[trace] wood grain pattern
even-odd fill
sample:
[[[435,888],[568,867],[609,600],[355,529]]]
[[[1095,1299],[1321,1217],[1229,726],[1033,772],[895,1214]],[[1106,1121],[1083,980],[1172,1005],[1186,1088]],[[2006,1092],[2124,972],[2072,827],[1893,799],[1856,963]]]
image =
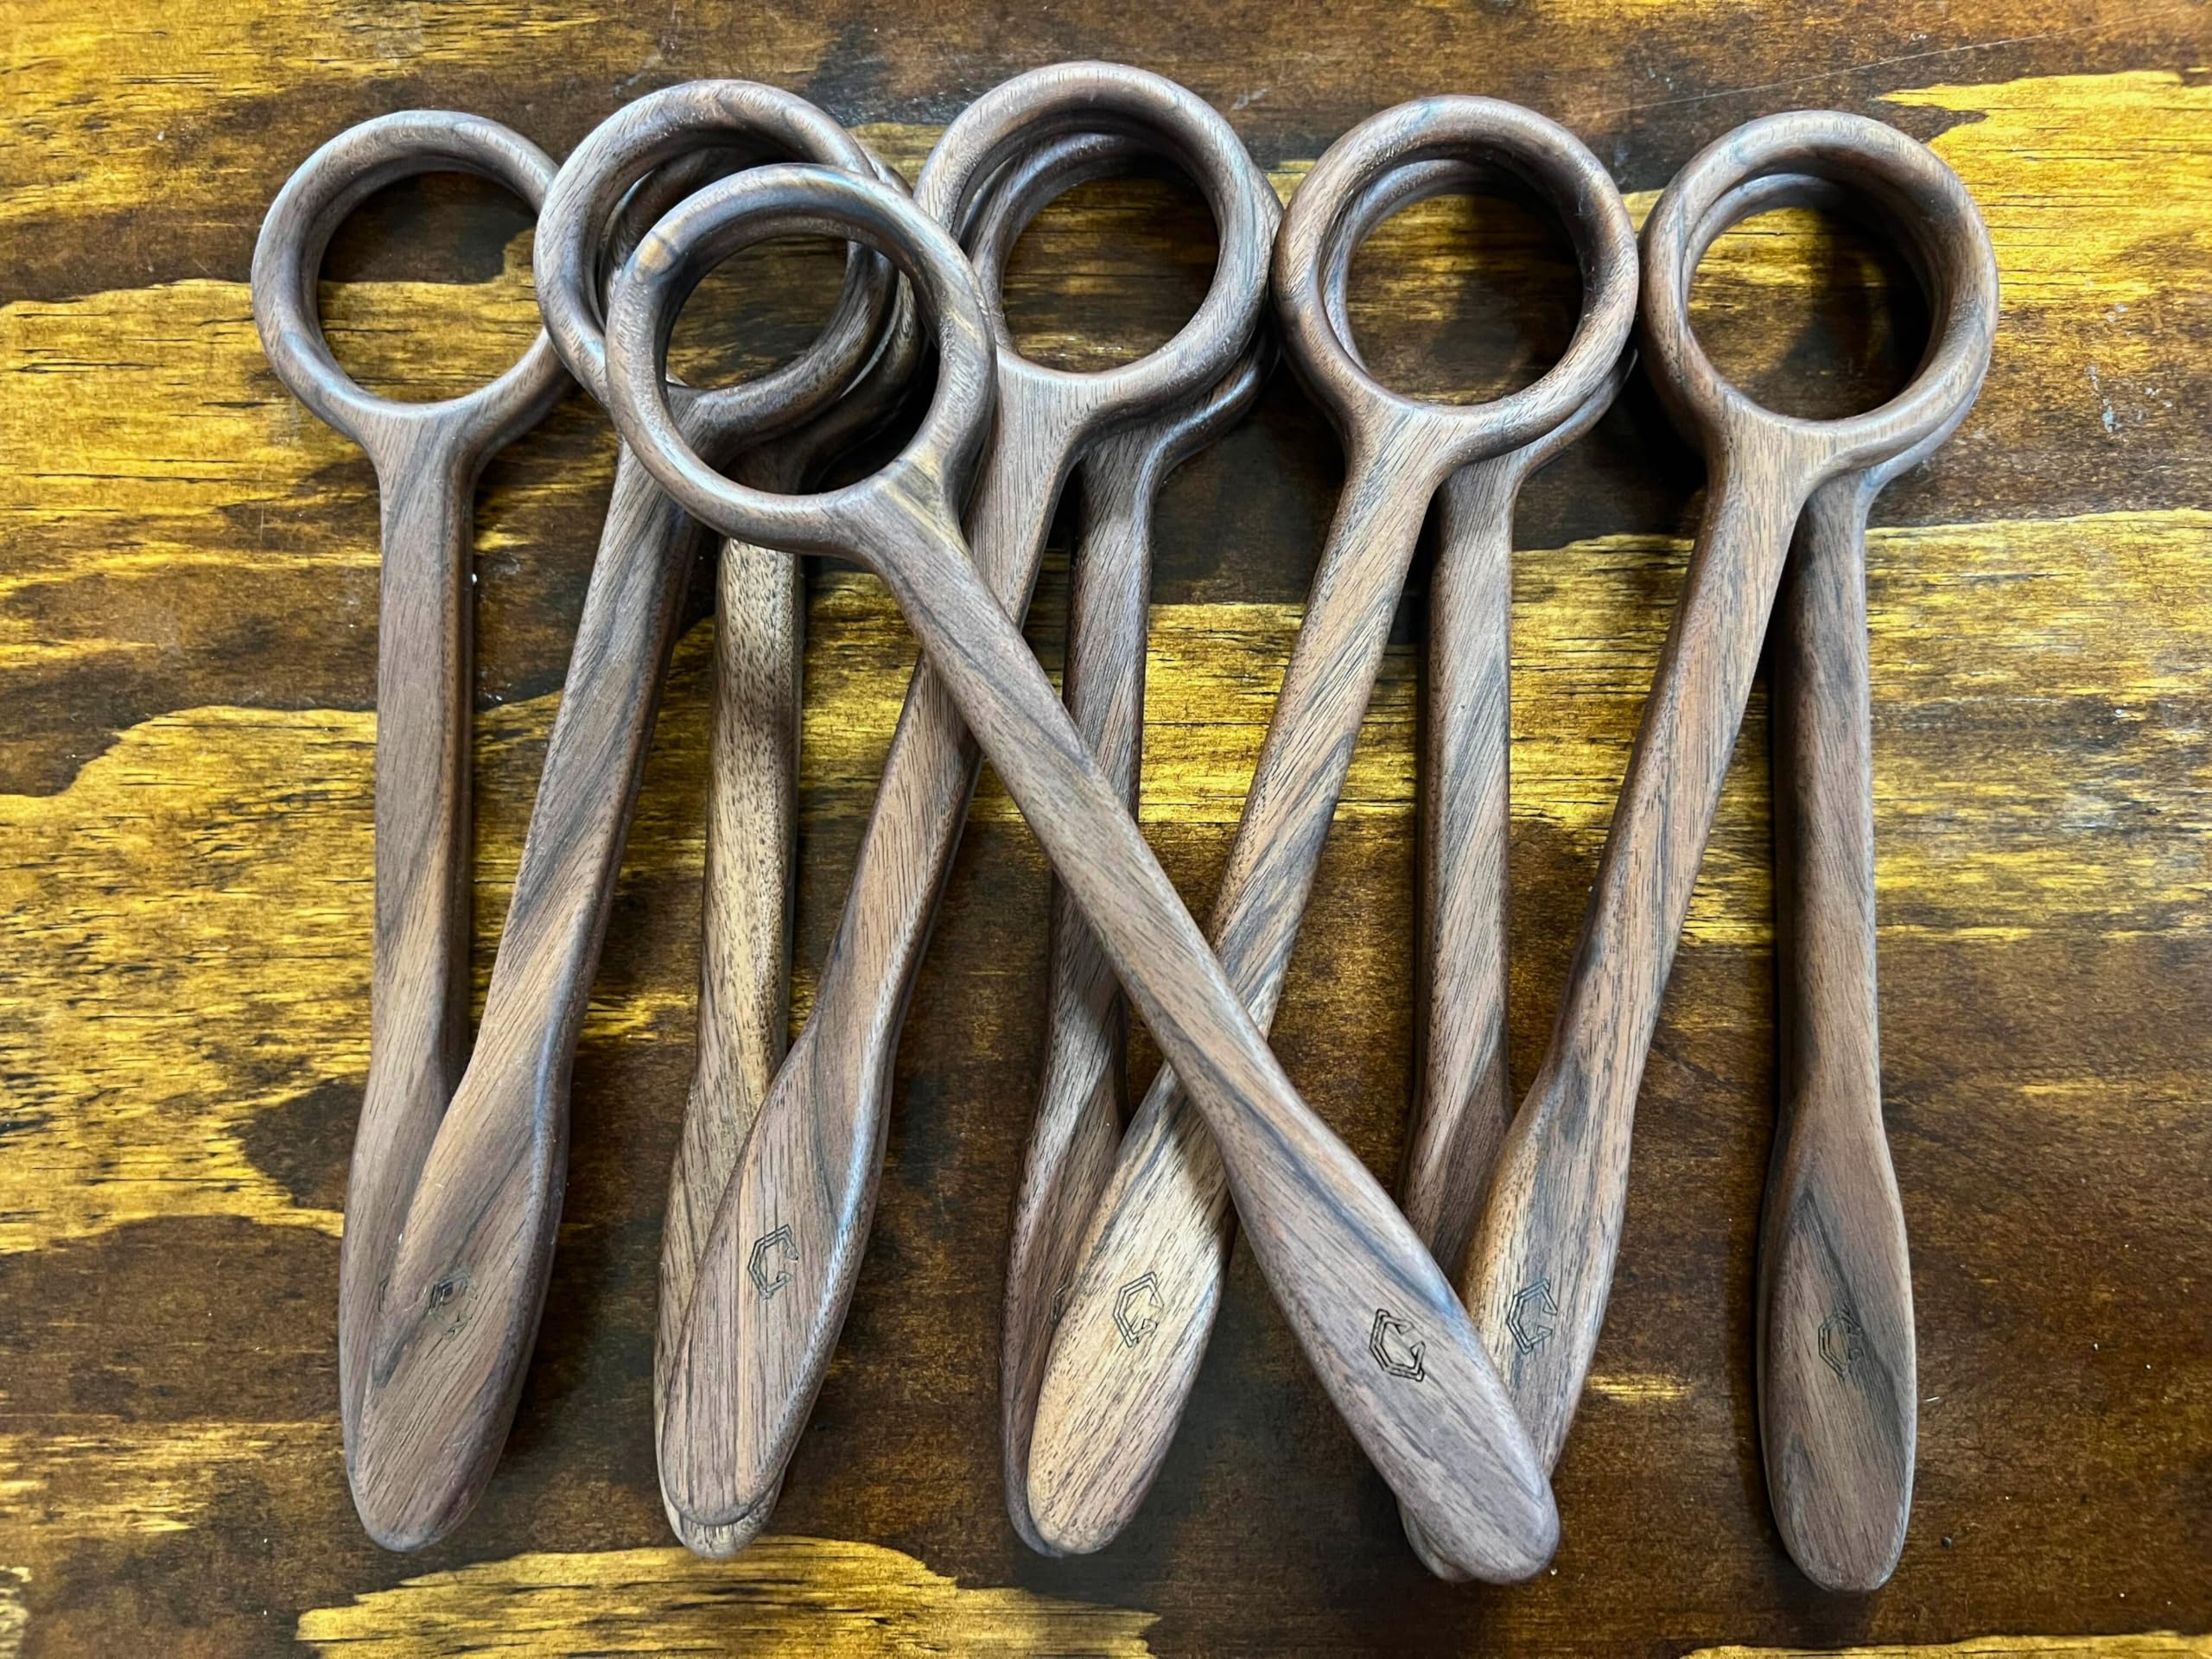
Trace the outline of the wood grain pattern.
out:
[[[1822,486],[1808,503],[1777,604],[1774,658],[1778,1065],[1782,1080],[1773,1169],[1763,1208],[1758,1294],[1761,1440],[1777,1525],[1793,1557],[1815,1583],[1838,1590],[1875,1590],[1895,1569],[1909,1521],[1917,1416],[1916,1344],[1905,1225],[1881,1113],[1871,711],[1866,642],[1864,541],[1867,512],[1883,480],[1866,474]]]
[[[658,1297],[655,1389],[661,1395],[716,1205],[783,1059],[789,1030],[799,742],[802,717],[804,583],[800,563],[778,550],[734,540],[723,543],[716,575],[714,748],[702,887],[697,1045],[683,1128],[670,1177]],[[761,488],[793,492],[891,416],[906,394],[918,346],[902,289],[861,379],[806,425],[739,459],[738,473]],[[664,1502],[671,1526],[690,1549],[710,1558],[728,1558],[752,1535],[744,1527],[704,1527]],[[696,157],[678,159],[679,189],[646,206],[652,213],[725,165],[700,168]],[[903,182],[871,154],[874,173],[894,184]]]
[[[1911,1230],[1921,1389],[1914,1523],[1892,1586],[1862,1601],[1815,1592],[1783,1557],[1757,1455],[1756,1223],[1777,1087],[1766,698],[1755,686],[1645,1075],[1618,1281],[1569,1450],[1554,1476],[1567,1522],[1556,1577],[1473,1593],[1430,1582],[1400,1538],[1386,1493],[1306,1372],[1249,1260],[1233,1265],[1179,1455],[1145,1517],[1095,1557],[1046,1562],[1016,1538],[993,1493],[1004,1217],[1020,1167],[1043,1012],[1050,871],[987,767],[895,1061],[874,1235],[776,1526],[890,1546],[963,1587],[1152,1611],[1157,1652],[2202,1651],[2212,1547],[2193,1451],[2212,1410],[2197,1174],[2211,1158],[2202,1084],[2209,245],[2195,204],[2212,190],[2201,8],[2127,0],[2064,15],[2002,0],[1833,13],[1755,5],[1077,16],[111,7],[97,22],[25,0],[0,34],[0,1586],[23,1653],[296,1652],[297,1620],[450,1572],[499,1582],[497,1562],[563,1552],[568,1593],[534,1592],[529,1637],[543,1651],[669,1645],[702,1613],[697,1578],[648,1592],[632,1551],[683,1569],[657,1495],[652,1448],[652,1279],[692,1052],[714,635],[702,580],[686,603],[578,1052],[569,1190],[537,1356],[500,1471],[467,1528],[417,1559],[379,1553],[361,1535],[345,1489],[335,1413],[334,1295],[347,1143],[366,1063],[378,511],[371,469],[269,374],[248,311],[245,278],[257,221],[283,176],[353,119],[416,104],[482,110],[559,154],[645,86],[702,73],[748,73],[805,89],[909,175],[971,93],[1072,51],[1139,56],[1228,113],[1285,194],[1338,132],[1418,92],[1478,88],[1564,121],[1608,163],[1636,214],[1707,138],[1784,103],[1857,108],[1932,142],[1988,216],[2005,287],[1995,365],[1967,427],[1883,498],[1868,543],[1884,1067],[1897,1179]],[[1511,1001],[1516,1075],[1538,1058],[1642,703],[1678,588],[1703,472],[1635,385],[1591,437],[1531,482],[1514,556]],[[1335,442],[1287,378],[1161,494],[1147,691],[1143,823],[1179,887],[1210,898],[1255,764],[1339,479]],[[1427,635],[1417,592],[1395,626],[1270,1039],[1306,1096],[1378,1174],[1399,1165],[1411,1075],[1417,688]],[[614,465],[612,433],[574,398],[486,469],[478,509],[474,966],[479,996],[504,913]],[[456,212],[435,189],[371,201],[334,255],[322,290],[339,359],[369,385],[467,390],[523,351],[537,327],[526,226],[495,202]],[[912,658],[912,638],[873,578],[811,575],[795,1007],[810,1004]],[[1007,305],[1019,339],[1055,359],[1096,341],[1172,331],[1210,260],[1203,208],[1141,181],[1101,186],[1035,227],[1011,262]],[[1700,331],[1782,386],[1848,377],[1885,350],[1890,311],[1863,245],[1793,214],[1724,238],[1705,263]],[[1402,214],[1381,230],[1350,302],[1366,353],[1394,385],[1469,344],[1503,355],[1529,319],[1488,297],[1522,280],[1539,296],[1567,279],[1559,253],[1509,221]],[[735,291],[708,318],[737,363],[764,367],[817,327],[834,264]],[[793,1596],[898,1615],[893,1577],[781,1556]],[[435,1598],[383,1641],[404,1651],[481,1643],[494,1605]],[[1031,638],[1058,662],[1065,543],[1048,543]],[[1001,1612],[1008,1647],[1072,1643]]]
[[[657,1424],[664,1478],[673,1506],[707,1525],[763,1524],[838,1338],[868,1231],[885,1127],[890,1056],[979,760],[957,709],[928,662],[918,666],[852,887],[830,976],[731,1173],[684,1326],[690,1375],[675,1375]],[[1223,254],[1206,300],[1168,346],[1121,368],[1085,374],[1045,368],[1020,356],[1001,321],[995,323],[996,420],[966,514],[966,545],[1009,613],[1025,611],[1051,514],[1074,459],[1097,433],[1191,396],[1225,373],[1247,348],[1256,325],[1274,200],[1225,124],[1168,81],[1116,66],[1065,65],[1006,83],[949,127],[917,181],[917,205],[948,227],[988,217],[982,194],[1018,148],[1110,124],[1178,162],[1201,188],[1220,229]],[[748,1281],[759,1302],[741,1319],[731,1309]],[[1009,237],[1019,225],[1009,218],[983,228]]]
[[[895,189],[830,168],[790,166],[723,181],[673,209],[622,269],[610,294],[608,338],[617,426],[674,498],[722,531],[801,551],[845,550],[882,576],[952,699],[1001,774],[1212,1128],[1274,1292],[1334,1403],[1440,1559],[1458,1573],[1501,1582],[1533,1576],[1555,1547],[1556,1516],[1521,1427],[1481,1359],[1480,1344],[1434,1262],[1368,1172],[1302,1103],[976,562],[961,533],[958,506],[987,451],[1004,454],[1005,423],[994,418],[1007,349],[952,233]],[[701,460],[682,433],[664,381],[676,312],[704,273],[749,244],[820,225],[889,256],[913,284],[936,336],[936,386],[918,433],[884,469],[841,491],[810,498],[779,497],[729,482]],[[696,1292],[669,1417],[705,1452],[706,1475],[680,1466],[671,1484],[680,1506],[701,1513],[684,1489],[711,1499],[722,1460],[760,1433],[760,1404],[742,1377],[728,1389],[717,1364],[750,1323],[773,1325],[756,1243],[747,1268],[758,1298],[710,1265]],[[1062,66],[1066,84],[1089,83],[1089,104],[1125,111],[1169,108],[1181,95],[1105,67]],[[760,1197],[739,1180],[716,1223],[741,1240],[780,1211],[794,1214],[810,1192],[804,1183]],[[1249,347],[1257,307],[1231,307],[1233,361]],[[1410,1368],[1393,1364],[1376,1336],[1388,1322],[1409,1346]],[[1211,300],[1192,327],[1212,323]]]
[[[1506,513],[1526,472],[1553,452],[1552,433],[1611,398],[1634,306],[1635,271],[1628,219],[1609,178],[1570,134],[1529,112],[1482,99],[1434,98],[1385,111],[1341,139],[1302,183],[1279,233],[1271,281],[1287,353],[1344,435],[1347,480],[1209,930],[1222,962],[1263,1029],[1271,1019],[1379,658],[1430,500],[1447,476],[1473,465],[1495,475],[1477,484],[1492,511]],[[1086,1554],[1109,1542],[1135,1513],[1172,1443],[1217,1310],[1234,1224],[1228,1208],[1232,1178],[1173,1075],[1163,1071],[1138,1109],[1092,1220],[1039,1387],[1029,1460],[1029,1509],[1039,1535],[1055,1549]],[[1535,189],[1570,230],[1588,280],[1584,319],[1561,361],[1530,387],[1489,407],[1419,404],[1376,384],[1345,342],[1338,296],[1358,240],[1395,205],[1457,181],[1425,164],[1440,161],[1504,167]],[[1403,1324],[1380,1310],[1370,1338],[1376,1365],[1417,1381],[1424,1363]]]
[[[339,1298],[340,1417],[349,1472],[357,1483],[371,1374],[371,1332],[380,1313],[410,1206],[467,1059],[470,836],[471,527],[475,483],[491,454],[540,420],[565,388],[557,358],[542,330],[512,369],[464,396],[411,406],[372,397],[345,374],[324,341],[317,310],[318,277],[329,238],[357,205],[396,179],[461,168],[507,187],[537,211],[554,178],[551,160],[510,130],[467,115],[410,111],[351,128],[316,149],[277,194],[257,244],[252,278],[256,326],[273,369],[305,405],[364,446],[378,474],[381,514],[375,903],[369,1065],[348,1179]],[[363,1497],[364,1521],[374,1531],[385,1523],[375,1497]]]
[[[1707,500],[1688,576],[1638,732],[1547,1055],[1505,1141],[1466,1266],[1463,1290],[1548,1463],[1563,1446],[1604,1318],[1624,1211],[1630,1126],[1665,985],[1793,533],[1810,497],[1840,480],[1871,472],[1872,487],[1955,429],[1980,389],[1996,329],[1999,277],[1986,230],[1966,187],[1929,151],[1889,128],[1843,113],[1797,111],[1751,123],[1707,146],[1669,186],[1644,226],[1643,344],[1655,386],[1709,460]],[[1897,1405],[1911,1347],[1900,1217],[1877,1174],[1828,1192],[1843,1204],[1796,1205],[1791,1126],[1778,1153],[1784,1185],[1769,1271],[1802,1366],[1834,1351],[1837,1299],[1808,1326],[1796,1297],[1838,1276],[1866,1303],[1856,1341],[1890,1345],[1833,1369],[1863,1366],[1871,1381],[1814,1398],[1766,1345],[1770,1471],[1785,1539],[1808,1573],[1829,1587],[1869,1589],[1889,1575],[1910,1504],[1911,1416]],[[1814,422],[1776,415],[1722,377],[1695,340],[1688,294],[1700,256],[1758,181],[1802,174],[1847,189],[1912,253],[1933,317],[1926,359],[1907,387],[1866,413]],[[1785,1109],[1799,1110],[1809,1089],[1835,1095],[1815,1132],[1835,1123],[1836,1158],[1880,1166],[1878,1103],[1866,1099],[1873,1012],[1867,986],[1822,994],[1828,976],[1868,978],[1872,951],[1871,847],[1836,821],[1859,822],[1864,767],[1827,727],[1852,721],[1859,697],[1853,673],[1808,729],[1802,699],[1792,703],[1787,787],[1814,793],[1819,810],[1786,818],[1792,836],[1813,835],[1813,860],[1855,866],[1837,887],[1803,885],[1808,864],[1784,849],[1791,908],[1789,1040],[1802,1066],[1784,1079]],[[1831,601],[1821,660],[1856,652]],[[1838,1265],[1831,1275],[1791,1261],[1795,1249],[1826,1250]],[[1834,533],[1815,513],[1815,542]]]
[[[1042,1066],[1030,1137],[1009,1224],[1007,1280],[1001,1348],[1001,1437],[1008,1515],[1026,1541],[1038,1542],[1027,1503],[1029,1447],[1038,1394],[1053,1330],[1080,1262],[1079,1250],[1113,1169],[1115,1150],[1126,1118],[1127,1006],[1109,959],[1068,890],[1056,881],[1052,897]],[[1077,734],[1133,814],[1138,810],[1154,500],[1166,475],[1214,442],[1249,409],[1272,365],[1272,346],[1264,335],[1224,381],[1190,405],[1104,439],[1085,457],[1078,474],[1080,527],[1071,556],[1062,694]]]

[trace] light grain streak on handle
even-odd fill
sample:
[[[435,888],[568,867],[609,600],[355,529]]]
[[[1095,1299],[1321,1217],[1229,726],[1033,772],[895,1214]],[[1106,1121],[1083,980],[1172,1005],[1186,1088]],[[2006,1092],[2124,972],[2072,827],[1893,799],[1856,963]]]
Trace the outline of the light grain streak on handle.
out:
[[[1088,1220],[1111,1172],[1125,1113],[1127,1009],[1110,963],[1069,889],[1055,879],[1052,897],[1043,1077],[1012,1218],[1001,1360],[1002,1462],[1010,1518],[1025,1541],[1039,1548],[1027,1504],[1028,1447],[1037,1394],[1052,1327]],[[1083,523],[1072,561],[1063,697],[1079,738],[1134,815],[1140,782],[1153,502],[1161,471],[1152,435],[1141,430],[1108,440],[1088,455],[1078,476]]]

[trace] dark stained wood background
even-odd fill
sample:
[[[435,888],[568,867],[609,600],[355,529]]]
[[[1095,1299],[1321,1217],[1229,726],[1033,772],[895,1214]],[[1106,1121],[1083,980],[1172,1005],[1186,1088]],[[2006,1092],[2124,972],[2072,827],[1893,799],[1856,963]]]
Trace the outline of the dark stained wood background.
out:
[[[0,3],[0,1655],[1510,1649],[1560,1655],[1851,1647],[2212,1654],[2212,22],[2202,3],[1486,1],[1010,8]],[[1987,391],[1957,439],[1887,494],[1871,547],[1885,1077],[1913,1252],[1924,1398],[1912,1537],[1892,1586],[1865,1601],[1813,1591],[1779,1549],[1758,1459],[1751,1370],[1753,1244],[1774,1090],[1765,719],[1755,699],[1643,1090],[1624,1248],[1591,1391],[1558,1475],[1566,1539],[1552,1573],[1520,1588],[1449,1588],[1420,1569],[1244,1258],[1173,1460],[1138,1523],[1087,1560],[1027,1553],[1003,1520],[993,1439],[1003,1230],[1038,1063],[1046,871],[1019,817],[987,780],[908,1021],[881,1206],[840,1357],[776,1516],[772,1535],[737,1563],[695,1562],[672,1544],[658,1511],[648,1423],[653,1281],[664,1186],[689,1067],[710,658],[703,579],[669,690],[575,1081],[571,1184],[555,1281],[520,1420],[487,1501],[451,1541],[417,1559],[388,1555],[360,1534],[345,1493],[335,1415],[334,1306],[345,1160],[365,1064],[377,508],[365,462],[299,410],[263,363],[247,307],[249,251],[264,207],[315,143],[359,118],[414,105],[473,109],[513,124],[557,155],[627,99],[703,74],[743,74],[798,89],[867,133],[908,171],[970,97],[1017,70],[1090,54],[1179,78],[1227,113],[1285,190],[1337,134],[1377,107],[1433,90],[1527,102],[1568,124],[1610,164],[1638,213],[1703,143],[1752,116],[1789,106],[1862,110],[1934,143],[1977,192],[2000,258],[2007,313]],[[1541,1048],[1701,486],[1696,463],[1641,389],[1527,493],[1516,588],[1514,1060],[1524,1083]],[[1185,893],[1211,896],[1317,552],[1341,463],[1332,437],[1285,377],[1255,418],[1170,485],[1156,580],[1146,824]],[[1409,1083],[1414,707],[1423,626],[1409,596],[1275,1027],[1292,1073],[1379,1173],[1394,1169]],[[490,469],[479,514],[479,968],[486,967],[611,471],[605,419],[574,397]],[[533,328],[524,215],[448,181],[379,198],[334,250],[326,315],[341,358],[372,383],[431,395],[494,372]],[[1405,216],[1357,273],[1362,342],[1394,384],[1446,393],[1495,391],[1560,348],[1574,306],[1558,238],[1523,206],[1436,204]],[[1863,404],[1913,359],[1923,325],[1894,263],[1836,227],[1761,221],[1709,262],[1700,316],[1725,362],[1795,408]],[[1187,193],[1152,183],[1094,187],[1050,214],[1023,245],[1011,306],[1032,349],[1084,364],[1163,337],[1196,300],[1211,257],[1204,214]],[[813,576],[799,952],[818,957],[840,899],[912,646],[878,587],[847,573]],[[834,262],[802,251],[718,278],[688,327],[696,357],[734,370],[790,347],[821,314]],[[1065,595],[1058,554],[1031,628],[1055,663]]]

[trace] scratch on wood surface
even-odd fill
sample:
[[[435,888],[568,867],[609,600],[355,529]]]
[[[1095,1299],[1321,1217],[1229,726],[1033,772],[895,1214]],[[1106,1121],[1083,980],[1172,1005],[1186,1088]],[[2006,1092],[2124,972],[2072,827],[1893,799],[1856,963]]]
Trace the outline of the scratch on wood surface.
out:
[[[675,1548],[586,1554],[533,1553],[425,1576],[301,1616],[297,1637],[331,1659],[410,1659],[417,1655],[524,1656],[559,1649],[608,1655],[734,1652],[802,1656],[1048,1653],[1117,1658],[1149,1653],[1143,1634],[1156,1619],[1150,1612],[1064,1600],[1014,1588],[965,1586],[898,1551],[866,1544],[769,1535],[729,1562],[704,1561]]]

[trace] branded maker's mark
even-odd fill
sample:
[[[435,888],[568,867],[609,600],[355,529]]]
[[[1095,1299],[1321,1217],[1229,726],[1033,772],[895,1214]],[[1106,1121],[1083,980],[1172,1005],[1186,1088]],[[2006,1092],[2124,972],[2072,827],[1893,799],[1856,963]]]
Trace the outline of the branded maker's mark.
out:
[[[1516,1292],[1510,1302],[1506,1322],[1519,1350],[1523,1354],[1532,1353],[1555,1332],[1560,1310],[1545,1279],[1540,1279]]]
[[[788,1268],[780,1263],[796,1263],[799,1258],[791,1227],[785,1224],[757,1239],[751,1249],[747,1267],[748,1274],[762,1300],[771,1300],[791,1281]]]
[[[1115,1322],[1125,1348],[1135,1349],[1155,1330],[1166,1310],[1154,1273],[1147,1272],[1122,1287],[1117,1294],[1114,1311]]]
[[[1864,1357],[1866,1344],[1864,1329],[1848,1306],[1839,1306],[1821,1323],[1817,1334],[1820,1357],[1840,1378],[1847,1378],[1853,1365]]]
[[[1369,1344],[1371,1355],[1386,1375],[1418,1382],[1425,1379],[1425,1342],[1416,1338],[1412,1325],[1384,1309],[1376,1309]]]

